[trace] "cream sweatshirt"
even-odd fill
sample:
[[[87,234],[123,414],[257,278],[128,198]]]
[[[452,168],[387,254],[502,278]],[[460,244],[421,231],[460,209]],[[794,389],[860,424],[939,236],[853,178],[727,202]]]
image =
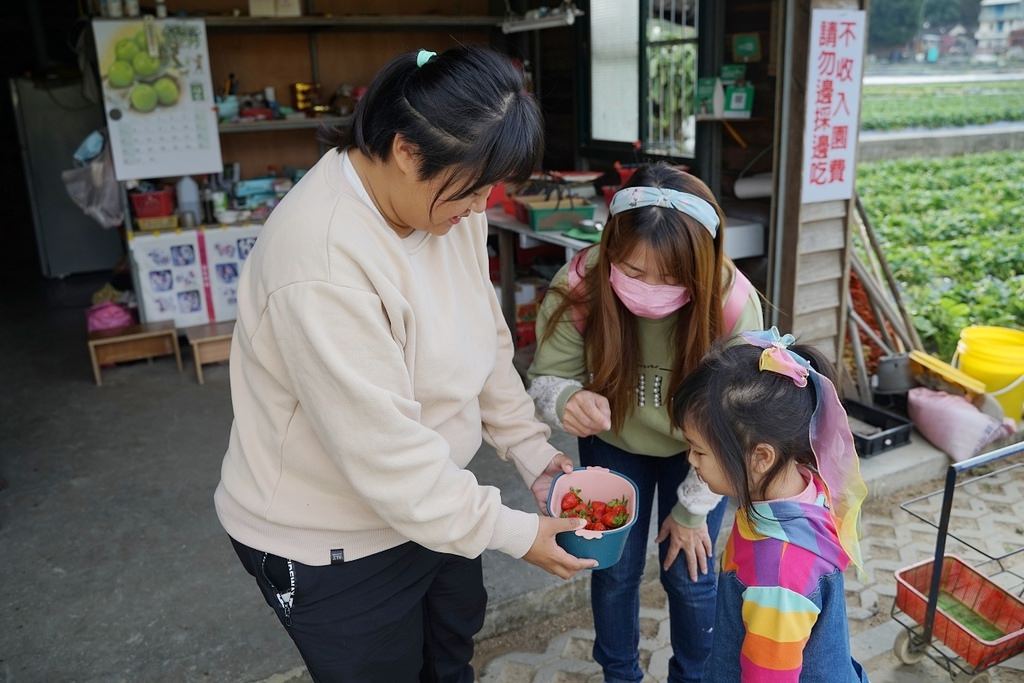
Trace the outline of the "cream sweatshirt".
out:
[[[305,175],[272,213],[244,267],[238,289],[238,314],[231,350],[230,373],[234,421],[215,499],[219,519],[230,536],[251,547],[312,565],[354,560],[412,541],[436,551],[474,557],[491,548],[521,558],[537,536],[538,516],[503,506],[498,489],[481,485],[466,468],[484,439],[505,459],[513,461],[526,484],[534,482],[557,452],[547,441],[551,431],[535,418],[534,407],[512,365],[513,344],[488,276],[485,216],[474,213],[441,238],[420,232],[401,240],[373,206],[345,154],[332,149]]]

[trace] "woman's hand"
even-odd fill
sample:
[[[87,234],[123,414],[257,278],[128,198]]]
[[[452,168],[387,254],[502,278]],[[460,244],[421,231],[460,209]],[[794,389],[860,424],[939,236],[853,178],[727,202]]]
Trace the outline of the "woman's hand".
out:
[[[539,519],[538,531],[533,545],[522,559],[563,579],[569,579],[579,571],[597,566],[597,560],[575,558],[555,543],[555,535],[560,532],[571,531],[582,528],[586,525],[586,520],[579,518],[554,518],[541,515]]]
[[[708,574],[708,558],[712,556],[713,549],[706,523],[697,528],[690,528],[679,524],[670,515],[664,521],[656,540],[659,544],[667,539],[669,543],[663,567],[667,571],[678,557],[680,550],[684,553],[691,581],[697,581],[698,577],[697,570],[702,574]]]
[[[610,406],[607,398],[599,394],[586,390],[581,390],[576,393],[567,401],[562,420],[563,426],[566,432],[577,437],[588,437],[611,429],[611,419]]]
[[[547,505],[550,488],[555,477],[562,473],[571,473],[573,469],[573,462],[563,453],[557,453],[530,488],[536,499],[539,509],[543,515],[550,515]]]

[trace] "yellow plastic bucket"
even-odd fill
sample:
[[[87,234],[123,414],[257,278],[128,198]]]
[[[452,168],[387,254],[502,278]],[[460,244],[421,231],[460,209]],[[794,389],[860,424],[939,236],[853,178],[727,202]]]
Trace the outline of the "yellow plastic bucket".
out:
[[[1005,414],[1015,420],[1020,420],[1024,411],[1024,331],[992,326],[972,326],[962,330],[958,344],[956,356],[959,361],[959,368],[968,375],[985,383],[987,392],[995,397],[1002,407]]]

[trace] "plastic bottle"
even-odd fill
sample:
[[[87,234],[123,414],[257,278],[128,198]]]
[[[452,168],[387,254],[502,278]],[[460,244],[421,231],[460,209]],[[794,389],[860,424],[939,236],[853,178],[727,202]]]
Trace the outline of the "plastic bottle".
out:
[[[199,189],[196,181],[189,176],[183,176],[178,182],[176,186],[176,190],[178,209],[179,214],[185,225],[194,225],[196,221],[202,219]],[[192,219],[191,224],[187,218],[188,213]]]
[[[721,78],[716,78],[712,99],[713,116],[717,118],[722,118],[724,114],[725,96],[724,87]]]

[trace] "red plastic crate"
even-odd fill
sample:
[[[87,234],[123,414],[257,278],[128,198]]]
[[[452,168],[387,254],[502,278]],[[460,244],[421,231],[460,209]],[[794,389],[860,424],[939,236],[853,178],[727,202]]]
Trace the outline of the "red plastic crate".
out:
[[[520,348],[528,346],[536,342],[536,321],[529,321],[527,322],[517,322],[516,327],[516,348]]]
[[[149,218],[173,215],[175,206],[173,190],[168,187],[159,191],[151,192],[136,192],[130,194],[133,211],[136,218]]]
[[[1009,593],[969,566],[956,556],[946,555],[943,561],[940,589],[1005,634],[993,640],[985,640],[967,628],[945,609],[937,608],[933,632],[934,638],[943,643],[968,663],[980,670],[991,667],[1024,651],[1024,601]],[[928,593],[930,588],[933,560],[927,560],[895,572],[897,591],[896,606],[918,623],[924,625]]]

